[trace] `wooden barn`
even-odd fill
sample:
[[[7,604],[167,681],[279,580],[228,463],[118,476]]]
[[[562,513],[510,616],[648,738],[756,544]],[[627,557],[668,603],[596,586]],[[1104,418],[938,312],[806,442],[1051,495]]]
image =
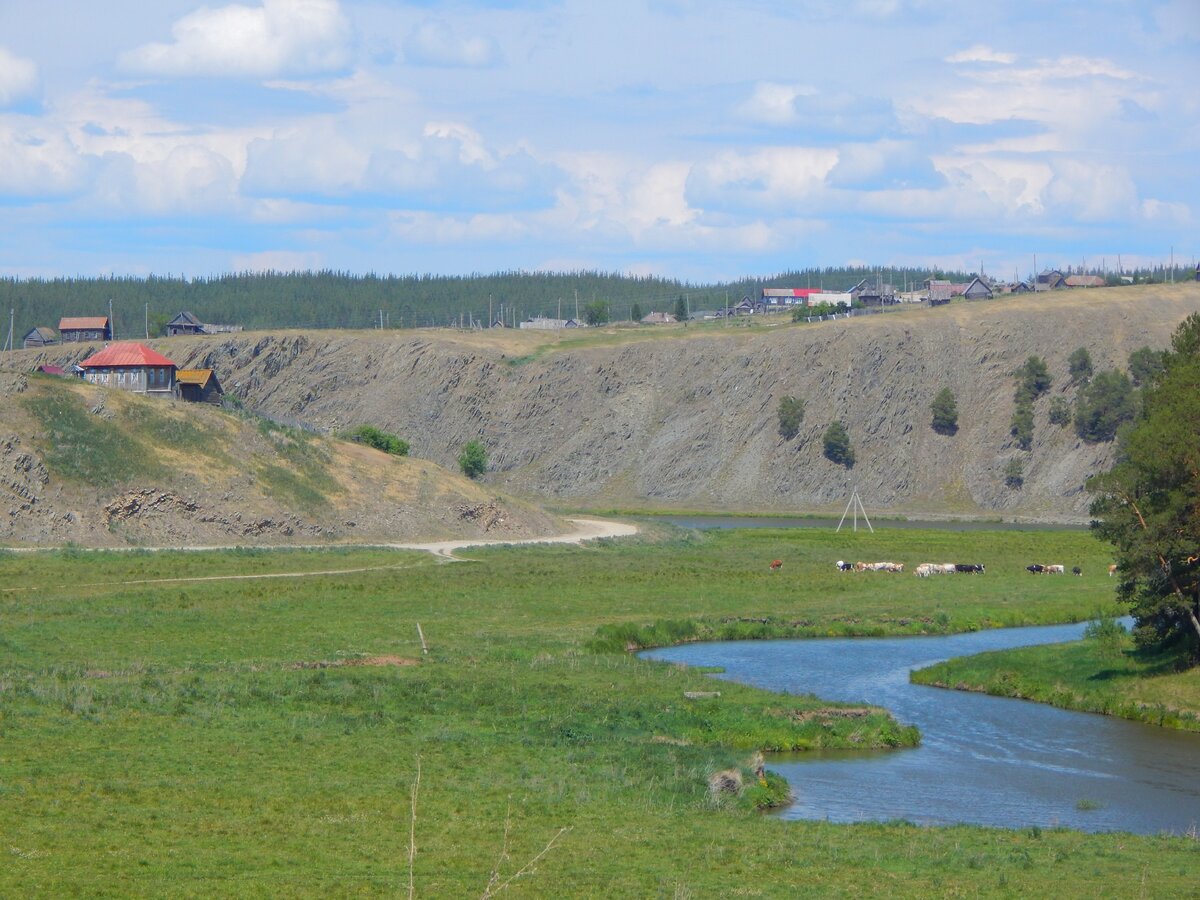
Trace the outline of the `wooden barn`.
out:
[[[181,399],[190,402],[202,402],[220,404],[223,398],[223,389],[213,369],[201,369],[178,370],[176,374],[176,381]]]
[[[39,348],[58,343],[57,335],[53,329],[48,327],[35,327],[25,334],[23,341],[23,349]]]
[[[79,342],[106,341],[112,340],[112,332],[110,320],[106,315],[95,317],[65,317],[60,320],[58,328],[62,343]]]
[[[110,346],[79,363],[84,372],[84,379],[91,383],[158,397],[174,397],[176,393],[176,364],[150,348],[138,343],[118,343]]]
[[[205,335],[241,332],[242,326],[238,325],[224,325],[201,322],[195,315],[187,311],[182,311],[166,324],[166,332],[167,336],[192,335]]]

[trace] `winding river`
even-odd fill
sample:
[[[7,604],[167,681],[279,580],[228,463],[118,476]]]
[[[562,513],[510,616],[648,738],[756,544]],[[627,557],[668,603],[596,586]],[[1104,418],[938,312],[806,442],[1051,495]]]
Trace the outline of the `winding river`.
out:
[[[1200,824],[1200,734],[1178,732],[1102,716],[1062,710],[1035,703],[913,685],[907,673],[947,658],[1015,647],[1073,640],[1081,635],[1083,624],[985,631],[954,636],[758,641],[694,644],[645,652],[644,657],[686,664],[724,667],[721,677],[777,691],[814,694],[824,699],[886,706],[900,722],[918,725],[923,736],[920,748],[891,751],[844,751],[772,756],[769,766],[791,782],[797,801],[779,814],[785,818],[847,822],[901,819],[924,824],[968,823],[1012,828],[1063,826],[1087,831],[1186,832]]]

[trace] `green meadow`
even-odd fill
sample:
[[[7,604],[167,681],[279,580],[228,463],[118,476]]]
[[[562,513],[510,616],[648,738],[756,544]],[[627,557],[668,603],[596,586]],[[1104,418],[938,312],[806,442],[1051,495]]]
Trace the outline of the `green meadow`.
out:
[[[889,532],[838,536],[823,530],[674,531],[653,526],[640,538],[587,545],[474,549],[452,564],[414,553],[365,549],[168,553],[0,553],[0,894],[7,896],[327,896],[332,895],[773,897],[802,895],[1187,896],[1200,884],[1200,843],[1193,839],[1030,829],[920,828],[903,822],[847,826],[779,821],[756,808],[779,799],[779,784],[753,776],[753,754],[762,749],[905,747],[919,736],[881,710],[865,718],[805,715],[833,704],[711,680],[700,671],[639,660],[625,649],[661,640],[816,635],[933,633],[1086,619],[1113,594],[1106,549],[1084,532]],[[931,577],[835,571],[836,559],[984,562],[986,575]],[[1022,567],[1032,560],[1083,566],[1085,578],[1030,576]],[[721,771],[736,772],[748,787],[742,795],[709,793],[709,779]]]

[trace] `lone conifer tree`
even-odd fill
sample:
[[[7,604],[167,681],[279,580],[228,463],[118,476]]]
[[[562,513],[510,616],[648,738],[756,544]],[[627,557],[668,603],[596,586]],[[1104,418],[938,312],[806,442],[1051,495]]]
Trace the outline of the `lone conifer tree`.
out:
[[[855,464],[855,456],[848,433],[843,423],[839,420],[832,423],[826,431],[823,438],[824,454],[828,459],[837,464],[842,465],[849,469]]]
[[[955,397],[947,386],[939,392],[931,403],[932,427],[935,432],[945,435],[954,435],[958,429],[958,412]]]

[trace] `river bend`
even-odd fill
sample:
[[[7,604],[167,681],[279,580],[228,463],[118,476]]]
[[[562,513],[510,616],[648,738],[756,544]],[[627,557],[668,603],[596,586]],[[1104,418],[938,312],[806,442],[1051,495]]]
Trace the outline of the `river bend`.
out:
[[[1015,828],[1063,826],[1087,831],[1186,832],[1200,823],[1200,736],[1097,715],[1067,711],[1036,703],[910,684],[908,672],[948,658],[994,650],[1078,639],[1084,625],[988,630],[953,636],[752,641],[693,644],[645,652],[644,657],[685,664],[723,667],[725,678],[775,691],[814,694],[824,699],[884,706],[901,722],[919,726],[923,737],[920,748],[890,751],[841,751],[772,756],[768,765],[791,782],[797,801],[780,814],[785,818],[847,822],[901,819],[928,825],[963,823]]]

